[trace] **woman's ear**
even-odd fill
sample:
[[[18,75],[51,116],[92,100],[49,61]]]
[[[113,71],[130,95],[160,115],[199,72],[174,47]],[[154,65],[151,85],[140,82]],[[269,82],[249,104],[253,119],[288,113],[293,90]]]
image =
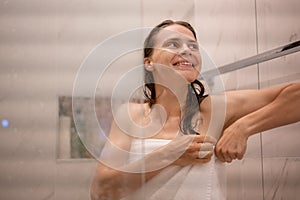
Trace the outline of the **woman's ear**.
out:
[[[144,58],[144,65],[146,70],[149,71],[153,71],[154,70],[153,63],[150,58]]]

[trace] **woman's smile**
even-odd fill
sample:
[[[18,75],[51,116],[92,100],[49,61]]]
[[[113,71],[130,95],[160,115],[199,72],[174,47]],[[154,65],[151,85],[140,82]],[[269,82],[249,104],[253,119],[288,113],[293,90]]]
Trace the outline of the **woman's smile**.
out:
[[[193,62],[190,61],[182,58],[179,58],[178,60],[177,58],[175,62],[172,62],[172,65],[176,68],[181,69],[179,70],[193,69],[195,67],[195,63],[194,65]]]

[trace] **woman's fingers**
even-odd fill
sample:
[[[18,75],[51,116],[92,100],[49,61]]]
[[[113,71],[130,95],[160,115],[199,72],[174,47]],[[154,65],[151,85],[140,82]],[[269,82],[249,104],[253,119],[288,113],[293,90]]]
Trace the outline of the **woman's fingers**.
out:
[[[200,151],[213,151],[214,148],[214,144],[210,143],[200,143]]]
[[[207,158],[212,156],[213,154],[213,152],[211,151],[199,151],[198,156],[199,159]]]
[[[193,141],[199,143],[207,143],[216,144],[217,140],[213,137],[209,135],[196,135],[195,134],[194,139]]]
[[[215,138],[212,137],[207,135],[197,135],[194,140],[192,144],[190,146],[189,151],[193,153],[196,159],[204,159],[209,158],[213,155],[214,149],[214,145],[216,142]]]
[[[214,153],[214,145],[216,144],[216,140],[214,137],[207,135],[185,135],[177,138],[171,143],[167,145],[169,150],[174,154],[174,153],[177,155],[181,154],[181,156],[176,160],[176,164],[181,166],[185,166],[191,164],[201,163],[205,163],[210,161],[212,156]]]
[[[219,150],[216,154],[219,160],[223,162],[229,162],[229,163],[236,159],[241,160],[243,157],[244,153],[236,150],[237,151],[233,150],[223,149],[220,150],[219,148]]]

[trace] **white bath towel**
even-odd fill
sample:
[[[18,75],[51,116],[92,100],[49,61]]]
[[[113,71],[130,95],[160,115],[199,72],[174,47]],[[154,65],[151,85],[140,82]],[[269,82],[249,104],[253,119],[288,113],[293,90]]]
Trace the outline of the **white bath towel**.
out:
[[[144,183],[142,187],[135,192],[123,199],[130,200],[199,200],[222,200],[226,199],[226,178],[225,167],[226,166],[213,157],[211,161],[207,163],[188,166],[184,167],[176,166],[170,166],[161,171],[160,173],[145,183]],[[149,153],[157,148],[167,144],[171,140],[151,139],[147,139],[143,140],[135,140],[132,142],[131,149],[132,155],[129,160],[133,161],[139,159],[144,154],[135,154],[138,153]]]

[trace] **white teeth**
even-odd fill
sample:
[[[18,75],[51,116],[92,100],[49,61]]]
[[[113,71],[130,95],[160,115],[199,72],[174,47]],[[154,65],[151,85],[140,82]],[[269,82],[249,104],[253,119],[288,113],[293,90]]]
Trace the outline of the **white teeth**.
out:
[[[180,65],[187,65],[192,66],[192,63],[184,61],[183,62],[179,62],[177,63],[178,67]]]

